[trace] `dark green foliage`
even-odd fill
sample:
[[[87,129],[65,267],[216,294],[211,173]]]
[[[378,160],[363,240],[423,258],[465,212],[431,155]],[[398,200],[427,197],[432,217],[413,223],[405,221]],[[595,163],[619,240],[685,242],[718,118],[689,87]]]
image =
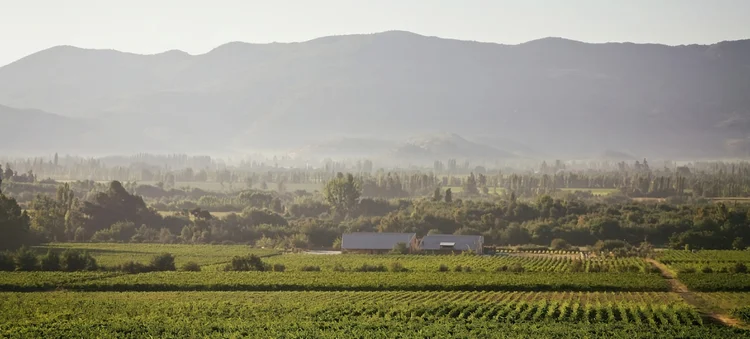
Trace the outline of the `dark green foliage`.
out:
[[[408,254],[409,250],[409,248],[407,244],[402,242],[399,242],[394,245],[390,253],[393,254]]]
[[[316,272],[321,271],[320,266],[306,265],[300,268],[300,270],[304,272]]]
[[[269,265],[262,261],[261,258],[253,254],[245,257],[236,257],[232,258],[231,262],[225,266],[224,271],[267,271],[271,269]]]
[[[551,241],[550,249],[555,250],[566,250],[570,248],[570,245],[566,240],[557,238]]]
[[[202,270],[201,269],[200,265],[194,262],[191,261],[184,264],[180,267],[180,271],[196,272],[200,272]]]
[[[449,271],[449,267],[446,265],[445,264],[441,264],[438,268],[438,271],[441,272],[445,272]]]
[[[149,266],[152,270],[157,271],[175,271],[176,269],[174,260],[174,256],[169,253],[163,253],[154,257],[151,261]]]
[[[510,266],[508,270],[511,272],[518,273],[524,272],[525,270],[525,268],[519,263],[515,263],[511,265]]]
[[[355,273],[356,272],[386,272],[387,270],[385,266],[381,264],[376,265],[366,264],[362,264],[361,266],[354,268]]]
[[[60,264],[60,255],[53,251],[47,251],[47,255],[43,256],[39,264],[43,272],[44,271],[60,271],[62,268]]]
[[[336,272],[345,272],[346,270],[346,269],[342,264],[338,263],[337,263],[333,266],[332,270]]]
[[[15,268],[18,271],[35,271],[39,269],[39,262],[35,252],[27,247],[22,247],[14,254]]]
[[[99,269],[95,259],[88,253],[70,249],[64,251],[60,257],[60,261],[61,269],[68,272],[79,271],[93,271]]]
[[[284,272],[286,269],[285,265],[277,263],[272,265],[274,266],[272,267],[274,272]]]
[[[748,272],[748,268],[747,267],[744,263],[740,262],[737,262],[731,267],[730,272],[732,273],[736,273],[743,274]]]
[[[403,266],[404,265],[399,262],[393,262],[389,264],[390,268],[390,271],[393,272],[406,272],[409,270]]]
[[[750,323],[750,307],[742,307],[744,308],[739,308],[735,309],[732,311],[732,315],[747,323]]]
[[[0,271],[11,271],[15,270],[15,265],[14,258],[12,254],[6,251],[2,251],[1,253],[0,251]]]

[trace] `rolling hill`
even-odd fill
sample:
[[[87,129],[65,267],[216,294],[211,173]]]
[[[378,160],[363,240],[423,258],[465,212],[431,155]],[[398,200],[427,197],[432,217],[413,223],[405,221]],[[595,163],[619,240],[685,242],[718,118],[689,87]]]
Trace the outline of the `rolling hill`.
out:
[[[326,37],[299,43],[250,44],[235,41],[198,56],[174,50],[156,55],[139,55],[109,50],[93,50],[64,46],[44,50],[0,68],[0,105],[53,112],[60,118],[96,121],[99,127],[92,137],[100,146],[115,145],[118,151],[242,152],[260,149],[291,150],[329,140],[333,134],[356,139],[365,136],[397,141],[445,130],[482,143],[471,150],[500,157],[513,153],[542,154],[563,157],[592,156],[612,149],[639,157],[686,158],[718,157],[747,154],[750,114],[750,40],[721,42],[713,45],[673,46],[625,43],[590,44],[558,38],[547,38],[513,46],[427,37],[408,32],[394,31],[375,34]],[[40,140],[37,146],[54,145],[55,133],[32,133],[25,136]],[[70,141],[78,150],[96,146],[89,140],[81,144]],[[126,133],[105,133],[108,125]],[[9,119],[10,114],[0,110],[0,118]],[[24,142],[16,142],[14,147],[24,148]]]

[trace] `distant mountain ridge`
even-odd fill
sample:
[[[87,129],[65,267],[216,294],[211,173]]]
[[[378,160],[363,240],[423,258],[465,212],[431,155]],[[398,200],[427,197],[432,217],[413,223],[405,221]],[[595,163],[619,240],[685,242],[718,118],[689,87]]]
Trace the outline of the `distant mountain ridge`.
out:
[[[237,42],[222,45],[205,54],[193,55],[175,50],[153,55],[140,55],[108,50],[92,50],[61,46],[44,50],[0,68],[0,104],[19,109],[35,109],[74,119],[93,121],[128,133],[91,135],[98,145],[72,143],[76,150],[110,146],[126,151],[243,152],[259,149],[293,150],[327,140],[329,135],[376,136],[395,141],[446,129],[470,140],[480,138],[509,140],[508,145],[523,145],[526,154],[544,154],[562,158],[595,155],[614,150],[640,157],[716,157],[748,154],[750,132],[750,40],[728,41],[715,44],[674,46],[625,43],[592,44],[558,38],[545,38],[513,46],[427,37],[408,32],[394,31],[375,34],[325,37],[298,43],[253,44]],[[520,151],[484,143],[471,149],[501,158]],[[48,134],[29,132],[44,145],[63,147],[46,139]],[[0,111],[0,119],[10,119],[8,109]],[[23,150],[23,142],[13,146]]]

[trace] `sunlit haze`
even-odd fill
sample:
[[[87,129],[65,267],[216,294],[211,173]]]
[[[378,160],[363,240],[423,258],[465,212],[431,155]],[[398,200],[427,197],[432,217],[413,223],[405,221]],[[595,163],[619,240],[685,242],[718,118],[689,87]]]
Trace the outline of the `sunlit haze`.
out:
[[[671,44],[708,43],[747,38],[750,34],[747,19],[750,15],[750,0],[660,0],[601,1],[597,0],[504,1],[494,0],[400,0],[360,1],[338,0],[296,1],[221,0],[213,1],[189,0],[167,0],[159,1],[139,0],[117,1],[83,0],[0,0],[0,66],[35,52],[58,45],[71,45],[86,48],[113,49],[147,55],[177,48],[192,54],[200,54],[229,41],[264,42],[303,41],[323,36],[401,30],[442,37],[513,44],[550,36],[557,36],[589,42],[623,41]]]

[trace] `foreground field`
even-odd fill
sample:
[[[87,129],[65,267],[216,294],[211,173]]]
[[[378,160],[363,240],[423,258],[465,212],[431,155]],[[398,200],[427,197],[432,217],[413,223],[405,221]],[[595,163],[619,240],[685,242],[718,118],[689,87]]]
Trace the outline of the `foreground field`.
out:
[[[50,337],[140,337],[181,338],[187,337],[320,338],[356,337],[367,338],[577,338],[598,337],[621,338],[734,338],[747,337],[747,332],[705,323],[693,308],[671,293],[552,293],[416,292],[167,292],[145,293],[92,293],[50,292],[46,293],[0,293],[0,336],[11,338]]]

